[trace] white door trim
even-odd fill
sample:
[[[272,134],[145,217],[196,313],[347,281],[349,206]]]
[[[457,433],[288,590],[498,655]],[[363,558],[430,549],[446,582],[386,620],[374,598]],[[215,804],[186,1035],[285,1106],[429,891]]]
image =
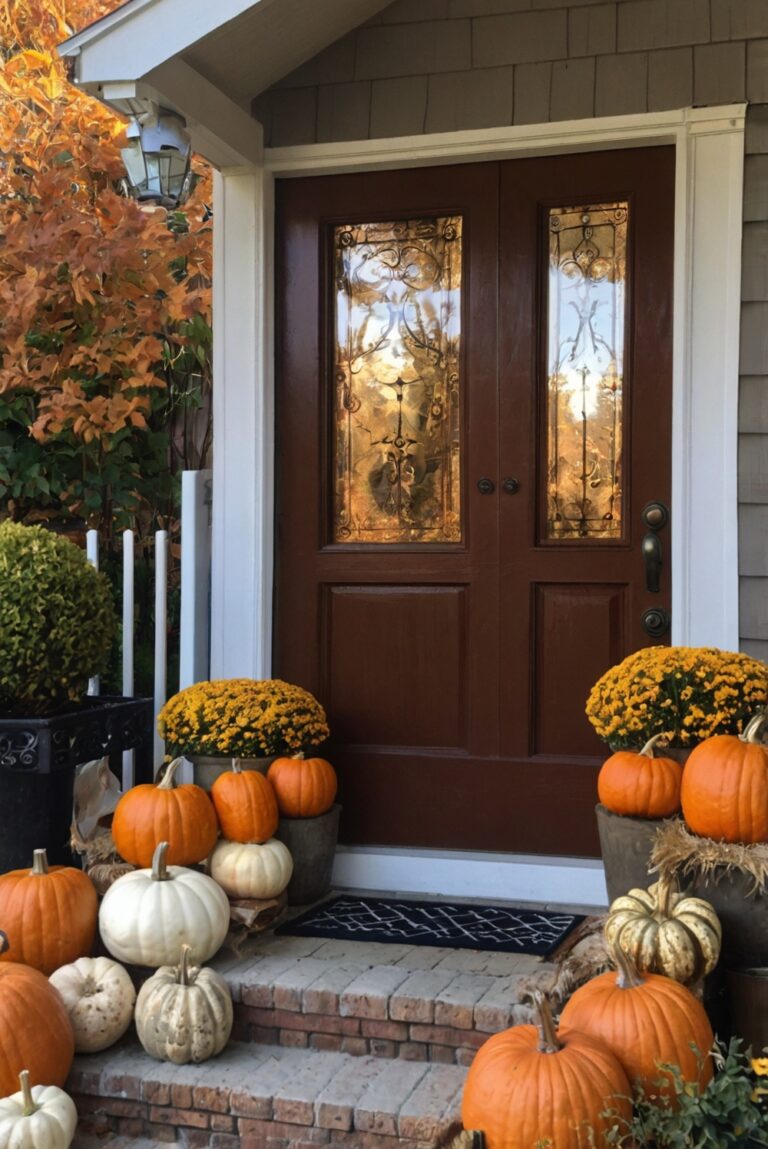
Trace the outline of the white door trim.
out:
[[[217,181],[215,217],[218,236],[214,280],[217,449],[214,464],[214,565],[212,585],[212,677],[270,675],[273,587],[273,378],[272,179],[290,177],[666,144],[676,147],[673,374],[672,642],[738,648],[737,477],[738,368],[745,105],[729,106],[393,139],[357,141],[266,150],[263,167],[223,171]],[[543,858],[537,871],[554,876]],[[552,900],[544,888],[537,901]]]
[[[743,133],[746,104],[680,109],[669,111],[420,135],[414,136],[273,148],[265,150],[265,163],[276,176],[302,176],[502,159],[547,154],[560,154],[679,142],[681,133]]]
[[[249,166],[214,174],[214,255],[213,264],[214,364],[213,415],[216,439],[213,469],[211,613],[211,677],[269,677],[273,610],[272,575],[274,552],[274,465],[273,180],[267,168]]]

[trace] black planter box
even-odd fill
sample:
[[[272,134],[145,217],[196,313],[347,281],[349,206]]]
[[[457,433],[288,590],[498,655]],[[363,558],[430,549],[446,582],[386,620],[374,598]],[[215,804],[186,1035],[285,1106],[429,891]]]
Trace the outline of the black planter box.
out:
[[[78,708],[48,717],[17,718],[0,716],[0,872],[31,865],[33,848],[47,848],[50,863],[72,864],[69,842],[75,768],[90,760],[109,757],[112,770],[122,779],[122,751],[135,750],[134,783],[152,780],[153,708],[152,699],[103,696],[86,699]]]

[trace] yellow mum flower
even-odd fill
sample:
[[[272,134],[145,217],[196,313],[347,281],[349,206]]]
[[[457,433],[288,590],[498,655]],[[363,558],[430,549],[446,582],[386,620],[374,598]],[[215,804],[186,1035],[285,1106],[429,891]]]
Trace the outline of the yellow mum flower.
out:
[[[317,700],[303,688],[278,680],[229,679],[197,683],[170,698],[158,716],[158,729],[173,754],[188,753],[223,755],[230,757],[257,757],[282,753],[288,750],[312,749],[327,739],[329,732],[325,712]]]
[[[599,736],[615,747],[632,745],[655,734],[663,734],[671,745],[687,746],[713,734],[740,733],[753,715],[768,704],[768,667],[763,663],[737,652],[724,652],[713,648],[652,647],[635,652],[605,673],[593,687],[587,702],[586,713]]]

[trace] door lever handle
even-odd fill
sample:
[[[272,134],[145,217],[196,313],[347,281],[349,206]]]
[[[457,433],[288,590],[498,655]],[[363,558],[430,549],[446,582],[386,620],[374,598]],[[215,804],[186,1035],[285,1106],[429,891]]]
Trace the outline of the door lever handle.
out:
[[[662,546],[657,534],[649,530],[642,539],[642,553],[645,566],[646,588],[649,593],[660,593],[660,579],[662,564]]]

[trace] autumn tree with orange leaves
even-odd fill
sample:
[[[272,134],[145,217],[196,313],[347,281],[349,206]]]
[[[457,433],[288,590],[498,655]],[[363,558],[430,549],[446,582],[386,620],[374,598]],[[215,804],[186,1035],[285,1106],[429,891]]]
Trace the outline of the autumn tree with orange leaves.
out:
[[[115,0],[0,0],[0,513],[20,519],[79,516],[109,536],[114,528],[130,525],[146,530],[173,517],[177,502],[174,471],[204,463],[209,449],[211,236],[209,173],[199,164],[201,178],[190,200],[177,212],[136,203],[120,190],[124,171],[120,156],[124,125],[97,102],[69,85],[55,46],[73,32],[118,6]]]

